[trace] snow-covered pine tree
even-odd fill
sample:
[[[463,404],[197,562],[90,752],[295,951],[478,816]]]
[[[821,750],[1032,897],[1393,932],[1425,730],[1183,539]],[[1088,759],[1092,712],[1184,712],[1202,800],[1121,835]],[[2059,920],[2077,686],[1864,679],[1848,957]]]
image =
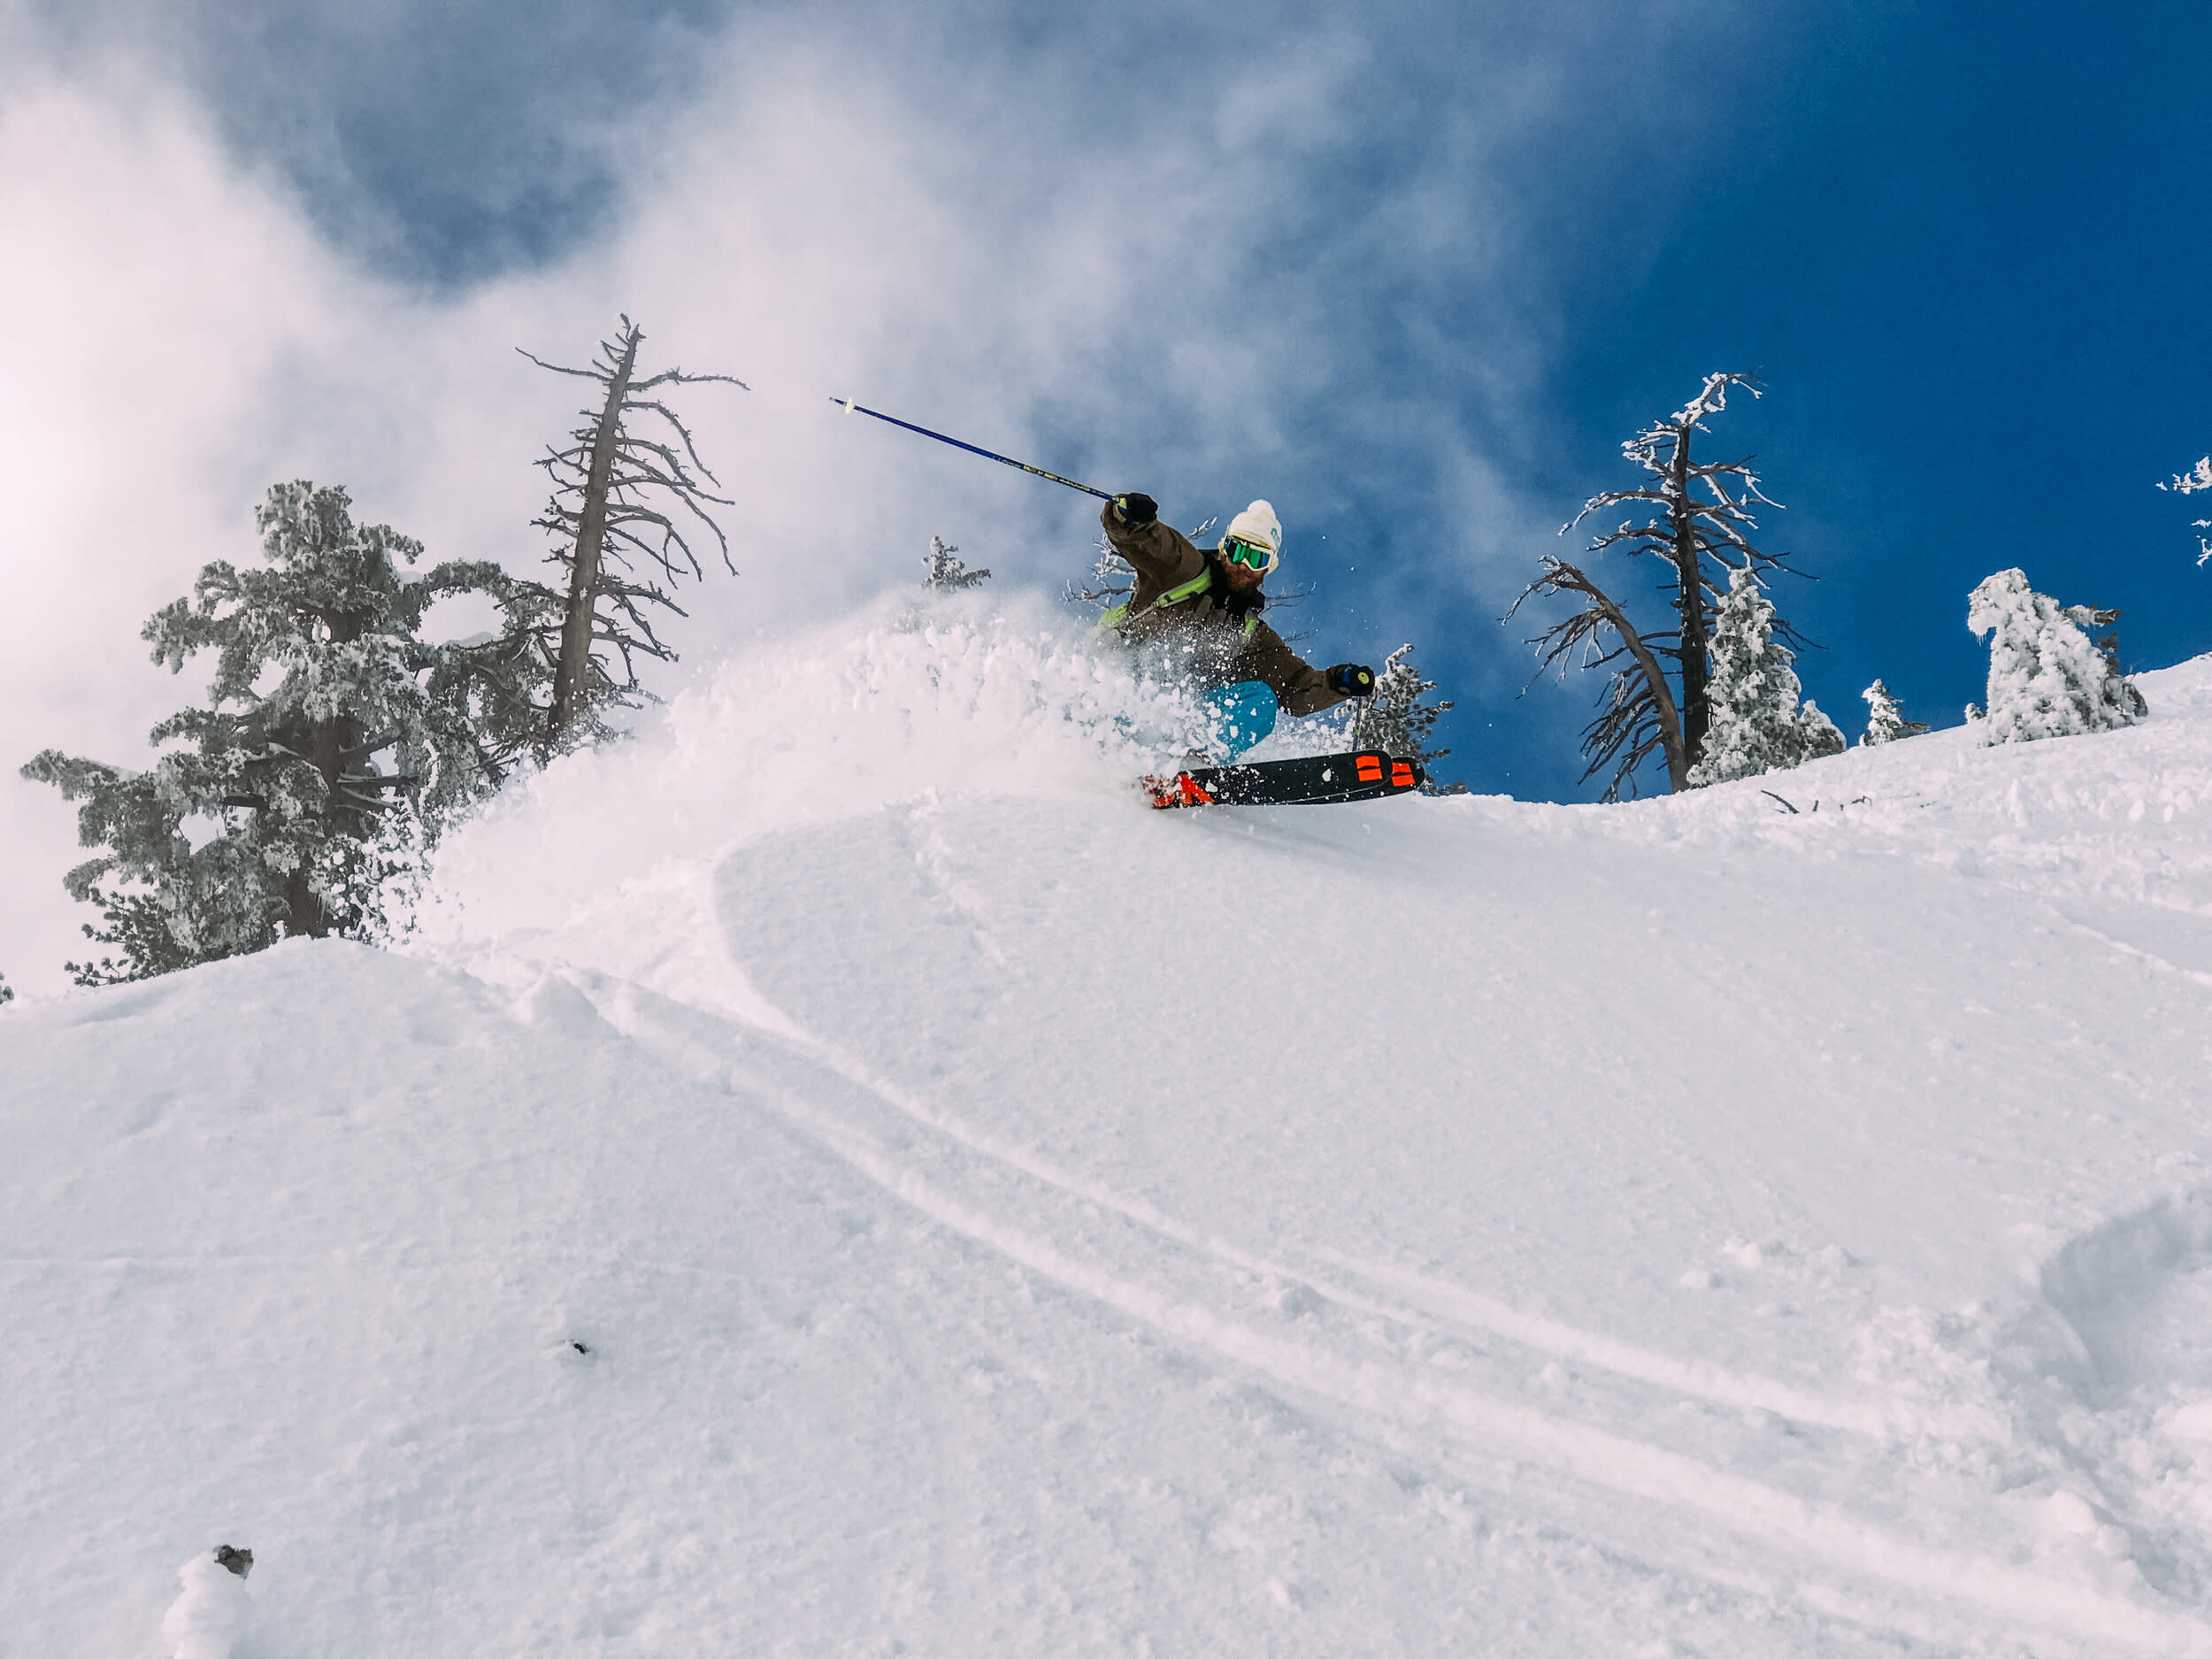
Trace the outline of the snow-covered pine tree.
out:
[[[1799,711],[1798,721],[1802,749],[1801,762],[1843,754],[1847,749],[1848,742],[1841,729],[1821,710],[1814,700],[1808,696]]]
[[[0,974],[0,1007],[14,1000],[15,994],[12,988],[6,984],[4,974]]]
[[[2189,473],[2174,475],[2170,484],[2160,484],[2158,488],[2185,495],[2202,490],[2212,490],[2212,455],[2200,459]],[[2212,561],[2212,539],[2200,534],[2199,538],[2200,552],[2198,563],[2200,566]],[[2200,531],[2212,529],[2212,519],[2194,520],[2194,527]]]
[[[642,331],[624,314],[612,341],[603,341],[589,369],[566,368],[521,352],[541,368],[593,381],[603,389],[597,403],[580,411],[584,423],[538,463],[556,481],[545,514],[534,522],[556,538],[547,560],[565,572],[559,585],[516,582],[507,602],[511,635],[505,681],[534,707],[539,758],[609,735],[603,711],[634,705],[643,692],[635,670],[638,655],[672,662],[678,655],[657,638],[646,607],[686,614],[657,582],[633,580],[632,554],[654,565],[672,585],[685,574],[703,580],[703,568],[673,513],[679,510],[714,534],[726,567],[736,574],[726,536],[705,506],[734,504],[702,487],[719,482],[698,457],[690,433],[666,403],[648,395],[658,388],[711,382],[745,386],[731,376],[670,371],[638,379],[636,361]],[[649,417],[670,442],[631,430],[633,417]],[[609,652],[622,664],[622,678],[613,675]]]
[[[256,514],[267,567],[241,571],[220,560],[203,568],[193,594],[157,612],[141,633],[173,672],[203,649],[218,653],[207,706],[187,709],[156,726],[150,740],[162,752],[150,770],[137,772],[47,749],[22,769],[27,778],[52,784],[80,806],[80,841],[101,854],[67,873],[72,896],[100,906],[106,927],[85,932],[122,955],[68,968],[81,985],[136,979],[265,947],[281,933],[380,938],[395,926],[402,888],[453,814],[495,785],[501,774],[471,719],[457,648],[425,645],[418,633],[428,605],[448,594],[497,588],[504,578],[494,565],[449,562],[412,580],[398,572],[420,556],[419,544],[384,526],[356,526],[346,491],[300,481],[273,487]]]
[[[1594,495],[1561,534],[1594,512],[1632,502],[1640,515],[1593,538],[1587,550],[1594,555],[1617,547],[1632,556],[1651,556],[1665,566],[1662,585],[1675,612],[1672,627],[1643,631],[1586,572],[1554,557],[1507,614],[1509,618],[1530,596],[1573,594],[1582,609],[1534,639],[1544,671],[1577,657],[1578,667],[1612,666],[1614,671],[1599,714],[1582,733],[1586,779],[1611,769],[1604,799],[1617,800],[1624,784],[1633,793],[1637,769],[1654,751],[1664,755],[1671,788],[1690,787],[1690,773],[1704,757],[1712,710],[1708,695],[1712,627],[1720,596],[1720,572],[1742,565],[1760,573],[1782,565],[1787,554],[1769,554],[1753,545],[1754,503],[1778,506],[1764,495],[1748,461],[1694,462],[1693,435],[1709,431],[1706,419],[1723,411],[1732,387],[1759,396],[1749,375],[1714,373],[1689,404],[1624,442],[1623,454],[1649,475],[1643,488]],[[1778,618],[1771,632],[1794,641],[1794,631]],[[1666,678],[1669,661],[1679,682],[1678,691]]]
[[[1970,597],[1968,625],[1972,634],[1991,636],[1986,718],[1978,723],[1984,745],[2097,732],[2131,725],[2147,711],[2139,693],[2056,601],[2032,590],[2024,572],[2016,568],[1997,572],[1978,586]]]
[[[1869,724],[1861,741],[1861,747],[1878,745],[1926,733],[1929,729],[1927,724],[1906,719],[1901,704],[1888,690],[1883,680],[1878,678],[1862,695],[1869,708]]]
[[[1450,749],[1427,748],[1438,717],[1455,705],[1448,699],[1424,705],[1422,695],[1436,688],[1436,683],[1424,679],[1409,660],[1414,647],[1409,642],[1389,654],[1371,695],[1356,707],[1349,734],[1353,749],[1379,749],[1389,755],[1416,759],[1424,764],[1450,754]]]
[[[1818,755],[1842,752],[1841,732],[1810,702],[1800,708],[1801,685],[1793,671],[1794,653],[1775,640],[1775,613],[1755,569],[1747,565],[1732,569],[1728,591],[1717,610],[1711,638],[1712,672],[1707,690],[1709,721],[1701,757],[1688,775],[1687,787],[1695,787],[1788,769]]]
[[[988,568],[970,571],[957,557],[958,547],[942,542],[941,538],[932,535],[929,552],[925,560],[928,571],[925,585],[936,591],[956,591],[974,587],[991,576]]]
[[[2120,610],[2077,605],[2062,607],[2062,613],[2086,634],[2097,629],[2108,630],[2101,635],[2094,635],[2094,642],[2116,678],[2120,674],[2116,632],[2109,631],[2124,614]],[[2140,695],[2129,683],[2129,694],[2139,704]]]

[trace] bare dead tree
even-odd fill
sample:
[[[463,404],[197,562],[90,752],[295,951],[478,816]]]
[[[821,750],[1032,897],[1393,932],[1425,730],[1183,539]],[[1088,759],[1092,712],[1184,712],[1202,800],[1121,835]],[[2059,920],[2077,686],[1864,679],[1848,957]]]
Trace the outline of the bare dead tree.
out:
[[[674,661],[677,654],[655,634],[648,606],[686,615],[664,587],[636,574],[641,560],[672,586],[685,575],[703,580],[703,569],[686,534],[703,526],[713,534],[726,569],[737,574],[726,536],[706,506],[734,504],[704,488],[719,482],[697,456],[691,433],[665,403],[649,395],[663,387],[723,381],[749,390],[735,377],[669,370],[641,380],[636,372],[641,330],[624,314],[612,341],[603,341],[589,369],[569,368],[520,352],[541,368],[591,380],[604,389],[596,407],[586,407],[565,448],[551,448],[539,463],[556,481],[545,514],[533,522],[557,539],[546,561],[565,568],[564,587],[519,581],[508,608],[511,627],[528,641],[528,654],[552,681],[538,742],[540,757],[604,731],[598,711],[608,706],[629,706],[641,692],[636,657]],[[632,429],[633,417],[646,417],[656,437]]]
[[[1655,749],[1664,755],[1671,790],[1685,788],[1690,766],[1682,719],[1658,654],[1671,638],[1671,631],[1640,634],[1616,603],[1579,568],[1554,556],[1544,557],[1544,573],[1518,596],[1504,619],[1509,621],[1530,596],[1572,594],[1584,600],[1582,608],[1529,641],[1540,649],[1539,678],[1554,667],[1609,668],[1613,671],[1599,714],[1583,731],[1581,749],[1589,762],[1582,777],[1585,781],[1612,765],[1603,800],[1617,801],[1624,782],[1634,795],[1636,771]]]
[[[1709,650],[1714,617],[1733,570],[1781,568],[1787,554],[1768,554],[1753,544],[1754,503],[1779,507],[1763,493],[1749,459],[1701,463],[1693,457],[1693,434],[1709,431],[1706,419],[1724,410],[1732,387],[1761,395],[1750,375],[1718,373],[1708,375],[1698,396],[1671,417],[1650,425],[1623,444],[1623,454],[1648,474],[1643,487],[1594,495],[1560,532],[1563,536],[1592,514],[1627,503],[1645,510],[1588,542],[1591,554],[1616,549],[1658,559],[1665,568],[1661,586],[1675,614],[1669,628],[1641,630],[1584,569],[1547,556],[1543,573],[1516,601],[1509,618],[1532,596],[1572,595],[1583,601],[1581,610],[1529,641],[1540,654],[1539,674],[1553,667],[1607,667],[1613,671],[1599,714],[1582,733],[1586,780],[1613,767],[1604,798],[1635,793],[1634,772],[1655,750],[1664,755],[1671,788],[1680,790],[1701,756],[1709,724]],[[1774,635],[1801,646],[1802,638],[1778,618]]]
[[[1592,514],[1630,502],[1647,510],[1641,524],[1632,518],[1591,541],[1586,550],[1594,554],[1616,548],[1663,561],[1669,570],[1662,589],[1671,595],[1678,620],[1671,631],[1634,635],[1674,662],[1679,679],[1678,707],[1686,764],[1694,767],[1701,757],[1708,722],[1709,649],[1713,613],[1727,587],[1727,572],[1745,565],[1761,572],[1781,567],[1788,555],[1763,553],[1748,538],[1758,528],[1752,504],[1780,507],[1763,495],[1749,459],[1701,463],[1693,459],[1693,434],[1710,431],[1705,419],[1724,409],[1730,388],[1740,387],[1755,397],[1762,394],[1749,374],[1716,373],[1707,376],[1701,392],[1686,406],[1623,442],[1623,455],[1650,475],[1646,486],[1594,495],[1560,533],[1563,535]],[[1786,623],[1777,622],[1775,634],[1791,644],[1805,643]]]

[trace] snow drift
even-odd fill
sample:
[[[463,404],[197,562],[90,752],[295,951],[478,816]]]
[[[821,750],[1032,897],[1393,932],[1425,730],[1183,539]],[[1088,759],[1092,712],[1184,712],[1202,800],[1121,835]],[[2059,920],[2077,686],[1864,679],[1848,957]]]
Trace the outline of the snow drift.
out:
[[[2130,730],[1992,749],[1943,732],[1682,797],[1609,810],[1455,796],[1325,809],[1152,814],[1127,780],[1187,733],[1187,712],[1046,614],[967,596],[756,649],[635,743],[565,763],[453,841],[414,956],[302,943],[165,979],[18,1008],[0,1021],[8,1094],[9,1397],[24,1403],[0,1471],[23,1497],[0,1608],[35,1650],[153,1651],[168,1563],[227,1532],[253,1539],[260,1639],[270,1652],[2003,1653],[2212,1652],[2212,1207],[2202,1083],[2212,1052],[2212,658],[2139,679],[2153,715]]]

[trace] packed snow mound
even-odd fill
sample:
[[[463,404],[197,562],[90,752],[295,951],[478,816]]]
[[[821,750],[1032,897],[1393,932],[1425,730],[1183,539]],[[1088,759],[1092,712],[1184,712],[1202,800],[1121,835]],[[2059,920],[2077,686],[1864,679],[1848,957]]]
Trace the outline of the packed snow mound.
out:
[[[2130,730],[1988,749],[1945,732],[1624,809],[1418,797],[1332,808],[1152,813],[1128,786],[1188,711],[1049,613],[964,595],[757,648],[631,744],[561,764],[451,844],[448,899],[411,956],[304,941],[159,980],[15,1007],[0,1018],[0,1263],[12,1310],[0,1485],[18,1495],[0,1619],[31,1651],[152,1653],[180,1555],[219,1536],[252,1540],[261,1641],[280,1652],[1133,1652],[2212,1655],[2212,1143],[2203,1118],[2212,1015],[2212,658],[2139,679],[2152,714]]]

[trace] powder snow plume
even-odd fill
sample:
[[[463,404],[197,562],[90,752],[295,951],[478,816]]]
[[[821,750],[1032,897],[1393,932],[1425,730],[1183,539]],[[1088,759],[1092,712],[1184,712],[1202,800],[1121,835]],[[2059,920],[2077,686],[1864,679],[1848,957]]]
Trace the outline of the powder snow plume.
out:
[[[705,687],[680,696],[633,741],[565,757],[451,838],[424,927],[432,939],[551,926],[618,895],[626,884],[718,855],[759,836],[853,815],[927,794],[1118,797],[1139,773],[1202,739],[1202,724],[1187,695],[1146,678],[1129,654],[1100,644],[1086,624],[1033,597],[964,595],[889,598],[833,625],[760,644],[724,662]]]

